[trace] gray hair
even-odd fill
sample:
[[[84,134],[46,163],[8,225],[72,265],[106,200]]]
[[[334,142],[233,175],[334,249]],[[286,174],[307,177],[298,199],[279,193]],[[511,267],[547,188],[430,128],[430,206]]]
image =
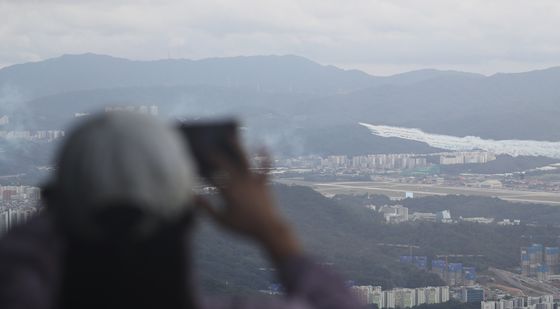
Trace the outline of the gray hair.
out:
[[[89,234],[97,234],[93,214],[116,203],[126,203],[137,207],[150,217],[144,227],[152,227],[163,221],[174,221],[188,211],[194,194],[193,190],[196,180],[195,167],[188,146],[178,131],[151,116],[128,112],[114,112],[93,116],[73,131],[68,137],[58,155],[53,185],[61,201],[53,208],[68,225]]]

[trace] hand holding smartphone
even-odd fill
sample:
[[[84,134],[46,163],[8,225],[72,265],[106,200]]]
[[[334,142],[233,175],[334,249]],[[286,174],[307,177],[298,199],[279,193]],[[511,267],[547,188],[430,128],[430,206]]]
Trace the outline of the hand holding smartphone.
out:
[[[238,123],[229,119],[225,121],[185,123],[180,128],[188,142],[199,169],[199,173],[217,187],[222,196],[226,206],[225,208],[215,208],[203,197],[199,196],[196,203],[202,208],[220,225],[235,232],[258,241],[265,249],[274,261],[279,263],[286,258],[302,254],[302,249],[290,226],[277,211],[272,193],[268,185],[268,175],[264,173],[255,173],[249,169],[249,165],[238,138]],[[223,173],[227,175],[226,181],[222,184],[215,176]],[[261,168],[268,168],[265,162]]]

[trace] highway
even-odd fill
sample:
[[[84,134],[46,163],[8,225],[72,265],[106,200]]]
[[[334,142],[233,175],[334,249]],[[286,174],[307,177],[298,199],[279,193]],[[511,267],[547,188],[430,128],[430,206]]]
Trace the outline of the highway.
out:
[[[497,281],[507,286],[512,287],[521,290],[525,295],[532,296],[538,296],[548,294],[558,295],[560,293],[560,289],[556,287],[545,282],[542,282],[535,279],[523,276],[507,271],[499,269],[493,268],[487,269],[494,274]]]

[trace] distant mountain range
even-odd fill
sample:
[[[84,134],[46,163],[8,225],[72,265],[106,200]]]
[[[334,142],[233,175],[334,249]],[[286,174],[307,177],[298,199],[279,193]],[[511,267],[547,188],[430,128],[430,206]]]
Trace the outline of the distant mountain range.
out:
[[[515,139],[560,141],[560,67],[523,73],[484,75],[453,71],[421,70],[384,77],[369,75],[363,72],[322,65],[298,56],[259,56],[189,60],[175,59],[151,61],[135,61],[96,54],[64,55],[43,61],[16,65],[0,69],[0,114],[10,114],[13,127],[56,128],[64,127],[73,120],[74,114],[101,109],[106,106],[156,104],[164,116],[194,118],[238,114],[247,126],[247,135],[252,139],[289,153],[345,153],[350,154],[374,152],[431,151],[436,150],[418,142],[373,136],[357,122],[422,129],[424,132],[460,136],[470,135],[493,139]]]
[[[355,70],[349,71],[330,66],[323,66],[304,58],[296,56],[261,56],[205,59],[199,60],[176,59],[149,61],[135,61],[103,55],[89,54],[67,55],[39,62],[21,64],[8,67],[0,70],[0,85],[12,85],[23,90],[31,98],[72,91],[129,87],[143,87],[189,85],[200,85],[250,89],[254,91],[327,94],[357,90],[371,86],[379,79]]]
[[[459,76],[482,77],[481,75],[451,71],[422,70],[385,77],[372,76],[357,70],[345,70],[332,66],[321,65],[305,58],[291,55],[281,56],[257,56],[222,58],[211,58],[199,60],[175,59],[148,61],[135,61],[103,55],[91,54],[67,55],[42,61],[15,65],[0,69],[0,85],[12,86],[23,91],[29,99],[59,93],[83,90],[134,87],[192,85],[200,85],[249,89],[254,91],[271,92],[304,93],[321,95],[352,92],[356,90],[385,85],[404,85],[444,76]]]

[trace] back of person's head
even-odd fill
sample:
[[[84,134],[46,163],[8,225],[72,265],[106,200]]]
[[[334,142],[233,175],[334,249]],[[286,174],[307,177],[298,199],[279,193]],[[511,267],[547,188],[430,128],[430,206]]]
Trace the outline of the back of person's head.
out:
[[[67,138],[57,157],[55,176],[50,185],[53,190],[56,201],[50,206],[63,225],[72,232],[89,237],[101,237],[112,224],[106,214],[123,212],[122,208],[129,208],[130,216],[136,213],[142,213],[141,219],[134,223],[133,232],[139,235],[148,234],[162,224],[179,220],[184,214],[189,212],[195,180],[195,171],[188,148],[177,131],[154,117],[130,112],[115,112],[97,115],[90,118],[73,130]]]
[[[88,119],[69,134],[58,155],[56,171],[49,187],[51,192],[47,196],[47,211],[53,215],[60,230],[68,239],[64,261],[59,308],[127,308],[132,306],[136,308],[183,308],[189,306],[188,270],[184,234],[192,209],[193,187],[195,183],[195,171],[188,148],[177,131],[171,127],[150,116],[126,112],[118,112],[94,116]]]

